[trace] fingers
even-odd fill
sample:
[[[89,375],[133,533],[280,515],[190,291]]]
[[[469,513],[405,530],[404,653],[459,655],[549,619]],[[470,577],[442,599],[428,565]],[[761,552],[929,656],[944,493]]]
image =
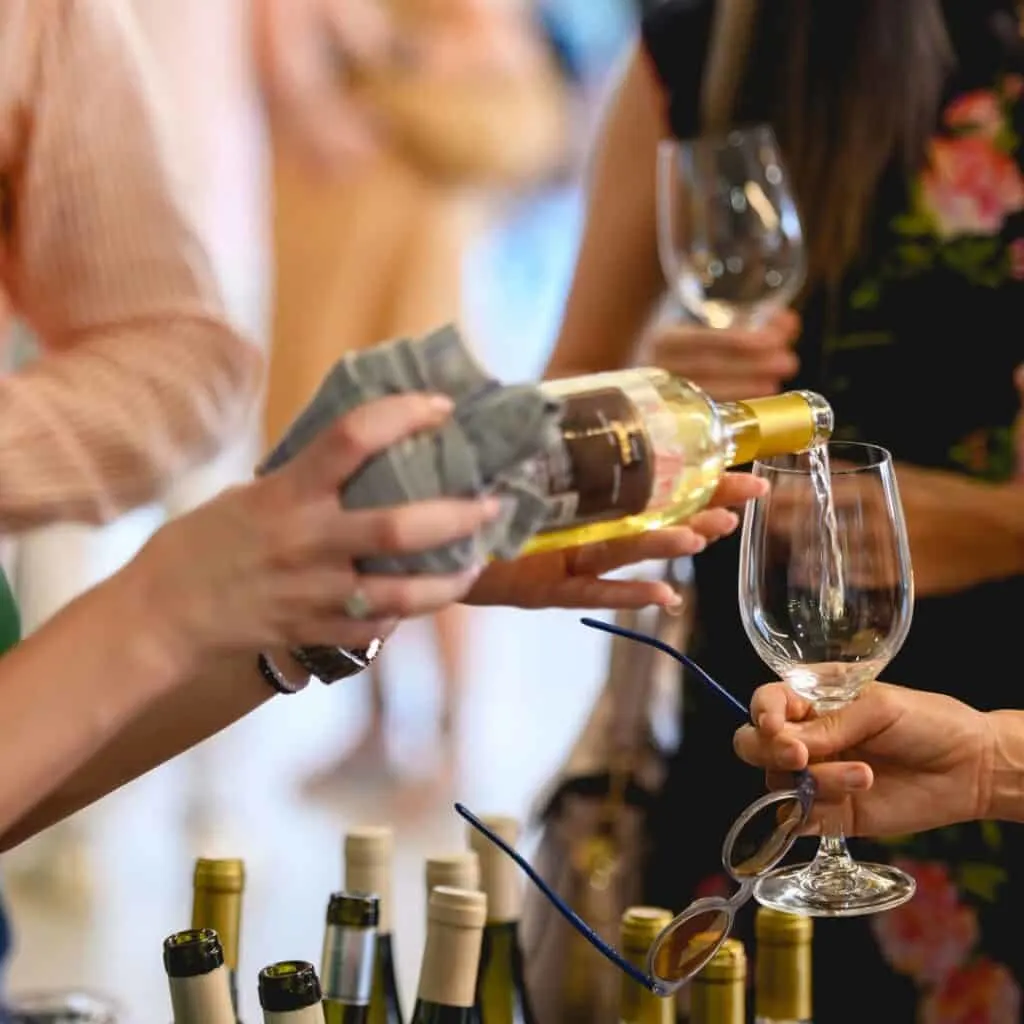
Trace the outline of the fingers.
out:
[[[854,761],[839,761],[816,765],[810,770],[816,782],[815,801],[822,804],[839,804],[848,797],[863,793],[870,789],[874,783],[874,776],[871,766],[864,762]],[[793,774],[775,771],[767,773],[767,782],[770,789],[781,790],[793,788]]]
[[[432,500],[386,509],[344,511],[336,506],[325,510],[325,527],[333,536],[335,554],[356,558],[372,555],[426,551],[470,536],[501,513],[501,501],[494,497],[486,497],[478,500]]]
[[[335,421],[320,434],[288,464],[276,472],[289,475],[303,485],[319,492],[333,490],[345,482],[366,460],[405,438],[424,430],[437,429],[449,416],[454,405],[447,396],[412,393],[383,398],[363,404]]]
[[[766,496],[771,486],[767,479],[756,477],[748,473],[738,472],[730,472],[723,475],[709,503],[708,508],[741,505],[750,499]]]
[[[571,572],[578,576],[600,576],[626,566],[650,560],[673,559],[696,554],[704,550],[709,542],[732,533],[738,525],[739,519],[735,514],[725,509],[714,509],[697,515],[684,525],[654,530],[634,536],[585,546],[571,553]]]
[[[783,683],[771,683],[760,687],[756,690],[751,702],[751,720],[766,739],[773,739],[781,734],[787,722],[802,722],[813,712],[809,702],[795,693],[791,688]]]
[[[679,607],[679,595],[669,584],[661,582],[605,580],[595,577],[570,577],[553,590],[545,592],[532,607],[575,609],[631,610],[654,606],[667,607]]]

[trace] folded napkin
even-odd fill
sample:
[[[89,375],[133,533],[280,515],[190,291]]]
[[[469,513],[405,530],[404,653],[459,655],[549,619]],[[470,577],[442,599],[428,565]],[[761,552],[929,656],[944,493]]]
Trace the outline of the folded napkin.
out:
[[[503,498],[503,514],[473,537],[426,552],[368,558],[357,564],[360,572],[376,574],[433,574],[459,572],[492,557],[513,558],[544,522],[547,514],[546,496],[536,484],[537,474],[531,471],[532,459],[559,445],[561,405],[533,385],[504,386],[482,369],[454,327],[449,325],[421,339],[401,339],[343,358],[328,374],[310,405],[304,410],[258,471],[267,472],[285,464],[333,420],[359,405],[389,395],[416,391],[447,394],[456,402],[452,418],[440,429],[412,436],[367,461],[340,489],[341,504],[347,508],[376,508],[445,497],[470,497],[493,493]]]

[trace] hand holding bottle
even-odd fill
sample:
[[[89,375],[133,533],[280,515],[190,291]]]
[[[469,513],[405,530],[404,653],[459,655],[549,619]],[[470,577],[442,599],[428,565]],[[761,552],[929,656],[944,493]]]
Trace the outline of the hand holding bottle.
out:
[[[417,431],[438,427],[451,412],[448,398],[410,394],[367,403],[339,419],[289,463],[249,484],[229,490],[211,502],[163,527],[122,574],[123,579],[135,581],[133,593],[156,611],[164,655],[175,663],[223,652],[322,645],[358,648],[391,631],[394,619],[428,613],[464,597],[479,570],[449,576],[357,576],[353,561],[374,553],[426,550],[470,535],[500,511],[496,499],[427,501],[389,508],[348,511],[338,501],[339,486],[369,457]],[[355,594],[370,610],[366,620],[356,620],[345,609]]]
[[[845,834],[880,836],[927,830],[958,822],[1004,814],[995,797],[999,784],[999,755],[1005,758],[1013,745],[999,744],[998,737],[1016,730],[1024,743],[1024,724],[1016,712],[981,713],[947,696],[880,683],[871,684],[849,706],[820,716],[784,683],[771,683],[757,690],[751,705],[752,724],[736,731],[735,747],[742,760],[767,770],[769,785],[780,789],[792,785],[791,773],[811,765],[819,787],[810,822],[812,832],[824,821],[840,820]]]
[[[764,326],[720,330],[689,323],[658,327],[647,341],[643,361],[694,382],[716,401],[735,401],[777,393],[785,382],[796,374],[800,364],[792,346],[800,330],[800,319],[792,310],[780,310]]]

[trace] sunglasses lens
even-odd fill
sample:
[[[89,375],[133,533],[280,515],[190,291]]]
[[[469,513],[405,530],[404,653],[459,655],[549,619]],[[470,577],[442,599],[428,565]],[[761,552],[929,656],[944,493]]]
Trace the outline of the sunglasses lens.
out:
[[[792,796],[785,796],[776,801],[769,802],[754,813],[739,827],[727,852],[727,866],[735,878],[742,880],[757,877],[774,868],[786,853],[797,836],[804,820],[804,810],[800,801]]]
[[[687,980],[699,971],[710,958],[718,944],[727,934],[729,927],[729,915],[720,909],[698,910],[691,915],[682,917],[661,936],[652,952],[650,965],[653,975],[658,979],[669,984],[675,984]]]

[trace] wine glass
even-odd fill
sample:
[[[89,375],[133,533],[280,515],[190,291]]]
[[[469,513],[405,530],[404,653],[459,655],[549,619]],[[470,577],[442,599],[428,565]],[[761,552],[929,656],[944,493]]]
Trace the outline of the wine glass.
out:
[[[912,620],[913,580],[907,533],[891,455],[878,445],[834,442],[800,454],[779,456],[753,463],[753,473],[771,484],[766,496],[748,503],[742,528],[738,599],[745,632],[762,660],[819,712],[836,709],[855,699],[861,690],[875,680],[903,644]],[[754,896],[766,907],[811,916],[853,916],[887,910],[906,902],[916,890],[913,878],[894,867],[854,862],[840,828],[826,824],[815,860],[811,864],[777,869],[758,883]]]
[[[666,140],[659,144],[657,167],[657,216],[659,256],[666,279],[687,312],[710,327],[719,328],[762,322],[770,313],[789,304],[803,285],[806,273],[803,230],[773,129],[765,125],[730,132],[723,138],[699,138],[682,142]]]

